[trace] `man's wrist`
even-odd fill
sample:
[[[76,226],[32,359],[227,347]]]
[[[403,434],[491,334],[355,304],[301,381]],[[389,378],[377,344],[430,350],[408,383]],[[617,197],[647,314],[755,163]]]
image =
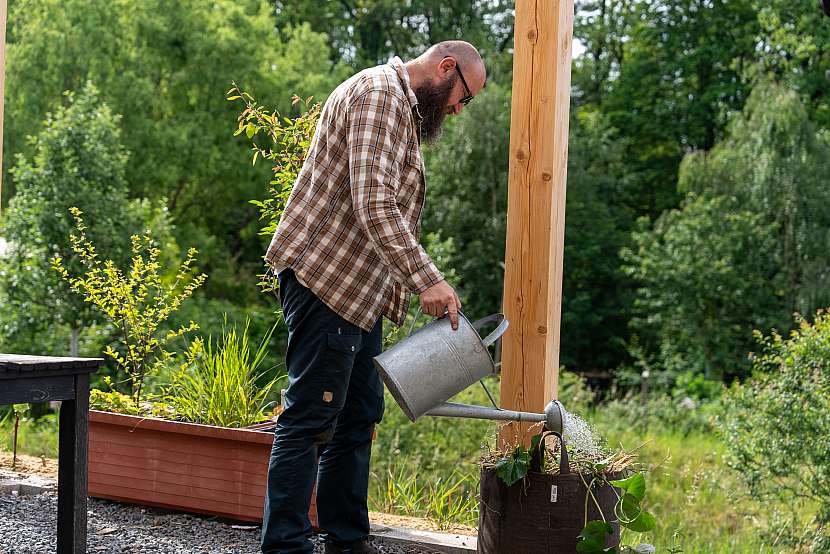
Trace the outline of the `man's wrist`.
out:
[[[412,291],[416,294],[421,294],[428,289],[444,280],[444,276],[432,262],[427,265],[422,267],[411,276]]]

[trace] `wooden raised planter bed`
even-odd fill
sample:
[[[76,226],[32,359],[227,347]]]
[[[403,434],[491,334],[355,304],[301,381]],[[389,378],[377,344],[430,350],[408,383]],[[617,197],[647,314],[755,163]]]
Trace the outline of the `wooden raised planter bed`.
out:
[[[268,465],[274,433],[251,429],[234,429],[117,414],[89,410],[89,469],[88,496],[163,508],[218,516],[241,521],[262,522]],[[312,495],[310,515],[312,525],[316,525],[316,495]]]

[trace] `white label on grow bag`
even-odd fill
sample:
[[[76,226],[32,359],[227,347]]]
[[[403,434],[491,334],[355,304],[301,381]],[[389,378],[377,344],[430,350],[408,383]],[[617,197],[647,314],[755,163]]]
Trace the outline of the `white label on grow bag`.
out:
[[[551,488],[551,502],[553,503],[557,502],[558,493],[558,489],[557,485],[552,485]]]

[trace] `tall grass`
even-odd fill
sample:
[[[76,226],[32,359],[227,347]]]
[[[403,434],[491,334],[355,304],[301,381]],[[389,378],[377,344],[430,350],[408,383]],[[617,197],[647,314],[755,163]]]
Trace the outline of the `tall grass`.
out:
[[[212,338],[208,338],[207,342],[197,343],[188,352],[188,363],[184,364],[181,370],[173,375],[171,384],[164,394],[164,400],[181,419],[191,422],[227,427],[243,427],[266,419],[270,393],[280,377],[261,383],[267,372],[260,367],[266,355],[268,344],[276,325],[268,331],[256,351],[252,353],[248,335],[249,319],[243,331],[239,334],[235,324],[223,333],[222,341],[214,347]]]
[[[44,456],[50,458],[57,458],[58,452],[58,434],[57,413],[46,415],[37,419],[25,416],[20,419],[17,441],[17,452],[33,456]],[[0,414],[0,449],[11,453],[13,449],[14,433],[14,416],[11,410],[11,406],[8,406],[5,414]]]
[[[438,529],[448,529],[459,523],[474,526],[478,519],[478,507],[477,503],[478,481],[477,475],[464,473],[457,470],[447,476],[439,476],[433,479],[422,479],[417,472],[413,473],[405,463],[399,466],[387,468],[387,474],[380,479],[377,492],[370,497],[370,509],[380,512],[424,517],[433,522]]]
[[[620,418],[616,409],[613,417],[607,417],[600,405],[585,417],[600,435],[606,438],[610,446],[620,446],[627,450],[637,449],[639,462],[646,468],[647,488],[645,507],[657,517],[659,527],[649,534],[630,534],[627,543],[652,542],[659,552],[665,552],[673,546],[679,546],[684,553],[739,553],[756,554],[784,551],[766,544],[757,531],[759,522],[767,517],[764,505],[749,498],[739,482],[723,461],[724,446],[720,438],[713,434],[656,424],[644,430],[635,428],[632,421]]]

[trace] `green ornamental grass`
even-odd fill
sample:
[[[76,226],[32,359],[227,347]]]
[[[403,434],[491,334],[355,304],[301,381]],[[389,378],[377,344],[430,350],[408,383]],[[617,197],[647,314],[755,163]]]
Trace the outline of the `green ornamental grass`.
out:
[[[206,342],[201,338],[195,339],[186,353],[186,360],[172,378],[171,385],[165,389],[163,400],[174,412],[178,418],[191,422],[228,427],[243,427],[268,419],[269,394],[281,377],[267,378],[268,371],[261,368],[275,325],[266,334],[256,351],[252,352],[248,334],[250,320],[246,320],[244,330],[239,333],[235,324],[223,333],[222,341],[214,345],[211,337]]]

